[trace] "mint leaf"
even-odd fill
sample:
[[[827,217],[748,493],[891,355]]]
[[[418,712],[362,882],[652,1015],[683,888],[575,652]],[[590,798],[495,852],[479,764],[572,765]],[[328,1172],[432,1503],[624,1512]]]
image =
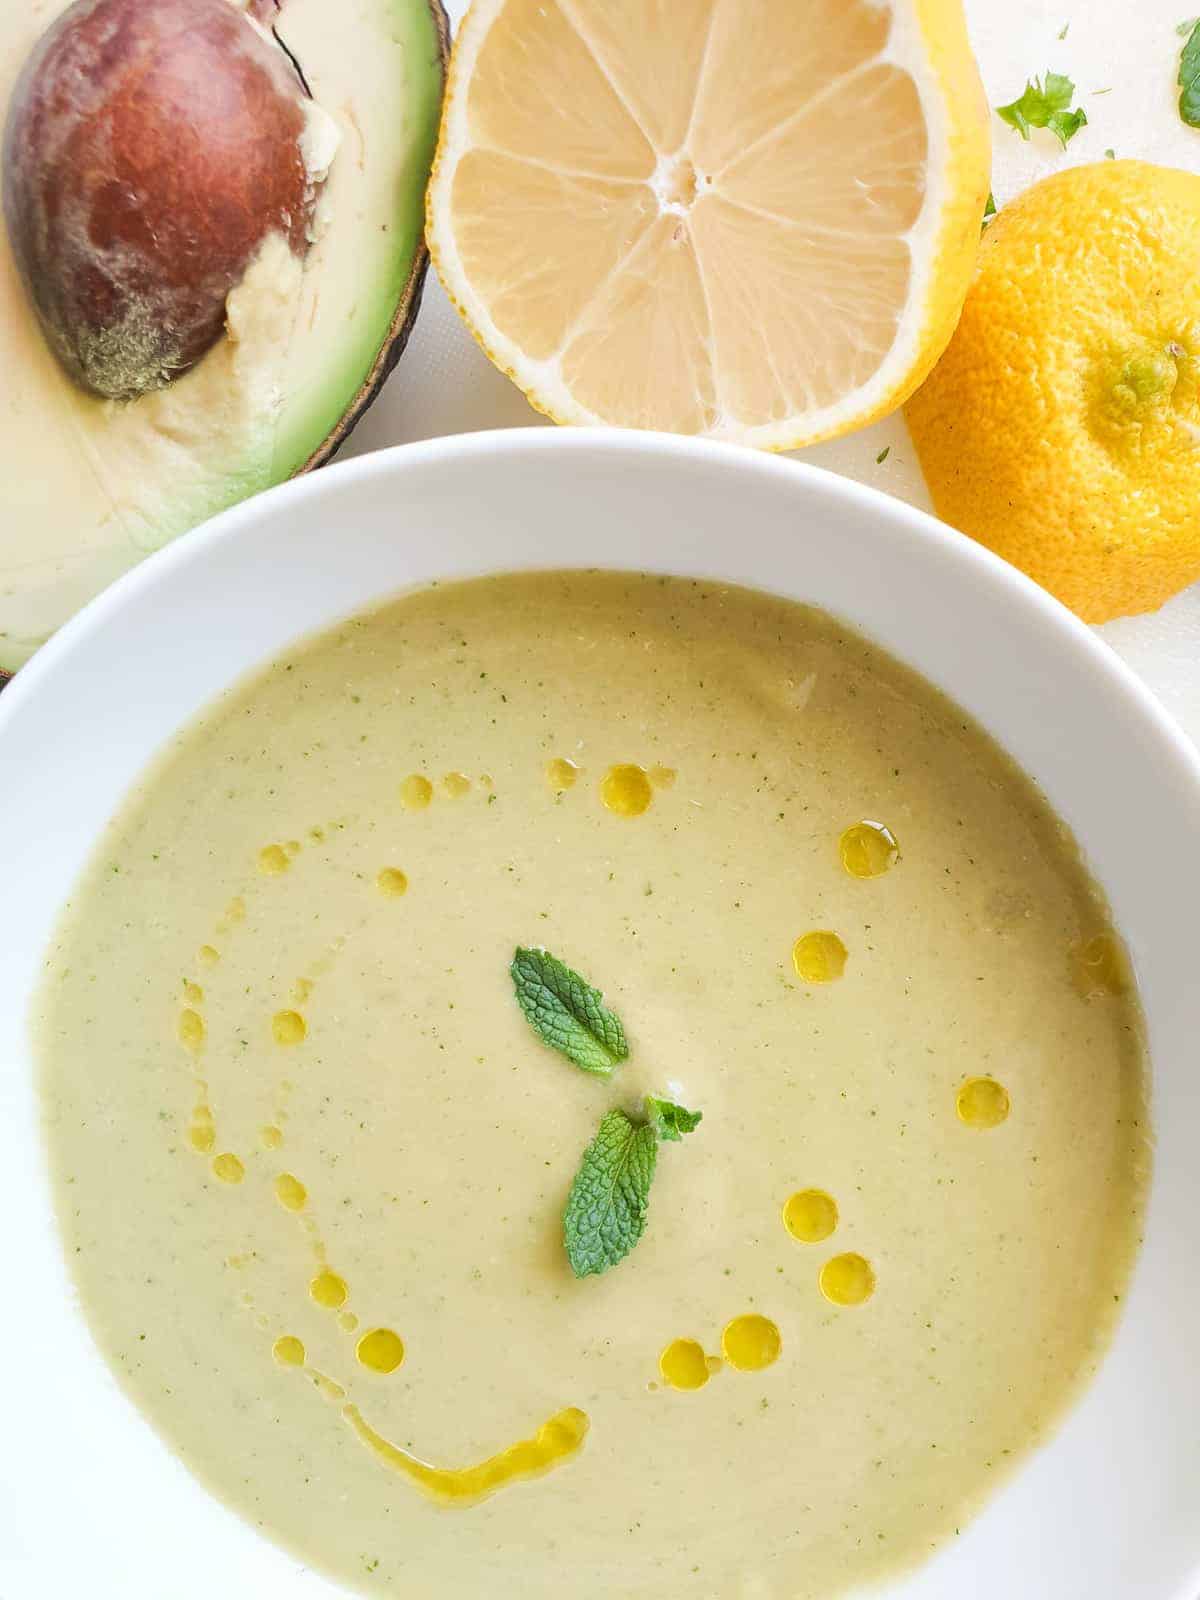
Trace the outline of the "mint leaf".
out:
[[[649,1122],[659,1141],[679,1141],[683,1134],[693,1132],[702,1119],[704,1113],[690,1111],[678,1104],[655,1096],[647,1096],[645,1104]]]
[[[573,1274],[578,1278],[604,1272],[622,1260],[637,1244],[645,1230],[649,1193],[657,1162],[657,1137],[652,1126],[635,1124],[623,1111],[614,1108],[605,1115],[595,1138],[586,1150],[570,1190],[563,1216],[564,1243]]]
[[[1045,128],[1055,134],[1064,148],[1088,119],[1082,108],[1070,109],[1076,86],[1068,76],[1047,71],[1044,82],[1038,78],[1028,82],[1021,96],[1011,104],[996,108],[998,115],[1028,142],[1032,128]]]
[[[1193,26],[1182,51],[1178,80],[1181,90],[1179,105],[1180,116],[1184,123],[1193,127],[1200,127],[1200,17]]]
[[[604,1006],[602,994],[566,965],[544,950],[517,948],[510,970],[519,1004],[532,1027],[546,1044],[562,1053],[583,1070],[608,1077],[629,1052],[622,1023],[616,1015]]]

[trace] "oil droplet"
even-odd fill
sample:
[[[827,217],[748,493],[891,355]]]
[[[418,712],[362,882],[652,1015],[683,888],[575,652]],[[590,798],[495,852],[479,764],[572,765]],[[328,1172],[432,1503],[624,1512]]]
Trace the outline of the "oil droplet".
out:
[[[302,847],[300,840],[292,839],[286,842],[284,849],[289,858],[295,858],[300,852]]]
[[[652,791],[648,775],[639,765],[623,764],[612,767],[601,782],[601,796],[604,806],[615,814],[624,817],[633,817],[643,814],[652,802]]]
[[[431,783],[425,776],[414,774],[406,778],[400,786],[400,799],[403,806],[411,810],[422,810],[429,806],[433,797],[433,788]]]
[[[670,789],[674,784],[677,777],[677,770],[661,765],[655,765],[649,771],[649,779],[654,789]]]
[[[213,1113],[206,1103],[201,1101],[193,1108],[188,1134],[189,1141],[193,1149],[202,1154],[210,1154],[215,1144],[215,1131]],[[200,1085],[201,1094],[205,1093],[205,1085]]]
[[[290,865],[289,858],[284,848],[277,844],[273,844],[260,849],[257,858],[257,865],[259,872],[265,875],[278,875],[284,873]]]
[[[183,979],[183,995],[190,1005],[199,1005],[203,1003],[204,997],[203,989],[191,980]]]
[[[841,835],[839,847],[842,866],[852,877],[867,879],[882,875],[894,865],[899,856],[898,842],[890,829],[880,822],[862,821],[846,829]]]
[[[843,975],[847,959],[847,950],[839,936],[829,930],[817,930],[801,936],[794,945],[792,955],[794,969],[802,981],[808,984],[821,984],[837,980]]]
[[[770,1366],[779,1358],[782,1346],[781,1336],[776,1325],[767,1318],[753,1313],[735,1318],[727,1324],[722,1334],[722,1352],[729,1365],[740,1371],[758,1371]]]
[[[470,792],[471,786],[471,780],[464,773],[453,771],[444,775],[441,781],[443,791],[449,798],[454,799],[462,798]]]
[[[347,1405],[342,1414],[357,1436],[386,1466],[407,1478],[436,1500],[462,1506],[485,1499],[511,1482],[542,1475],[570,1458],[580,1449],[589,1427],[588,1415],[576,1408],[565,1409],[546,1422],[533,1438],[521,1441],[478,1465],[457,1470],[435,1468],[385,1439],[368,1425],[356,1406]]]
[[[835,1305],[847,1307],[860,1305],[871,1297],[876,1287],[876,1278],[873,1268],[865,1258],[855,1252],[832,1257],[822,1268],[819,1277],[819,1287],[825,1298]]]
[[[307,1200],[307,1192],[305,1186],[289,1172],[277,1176],[274,1185],[274,1191],[277,1199],[282,1206],[289,1211],[296,1212],[303,1210]]]
[[[342,1330],[348,1333],[352,1333],[357,1329],[359,1321],[358,1317],[352,1312],[344,1312],[339,1315],[338,1320],[339,1325]]]
[[[348,1288],[344,1280],[329,1268],[323,1268],[311,1281],[309,1288],[311,1297],[316,1303],[328,1309],[337,1310],[343,1306],[348,1296]]]
[[[235,896],[230,901],[225,910],[225,917],[229,923],[236,924],[242,922],[246,915],[246,908],[244,898],[240,896]]]
[[[207,966],[214,966],[220,961],[220,953],[213,945],[205,944],[199,948],[198,958],[201,963]]]
[[[226,1152],[215,1157],[212,1163],[212,1170],[215,1176],[222,1182],[233,1185],[239,1184],[243,1181],[245,1169],[241,1160],[234,1154]]]
[[[1073,976],[1076,989],[1085,999],[1124,994],[1130,986],[1131,978],[1127,959],[1119,941],[1113,935],[1101,934],[1087,940],[1072,951]]]
[[[362,1366],[381,1375],[390,1374],[400,1366],[405,1354],[403,1342],[391,1329],[376,1328],[362,1336],[356,1347],[356,1356]]]
[[[263,1126],[259,1133],[260,1142],[265,1149],[270,1150],[278,1149],[282,1145],[284,1137],[282,1129],[273,1124]]]
[[[276,1013],[272,1020],[272,1034],[277,1043],[284,1046],[291,1046],[302,1042],[306,1035],[307,1030],[305,1021],[298,1012],[291,1010],[283,1010]]]
[[[1001,1125],[1007,1118],[1010,1111],[1010,1097],[1005,1087],[991,1077],[983,1076],[967,1079],[958,1091],[956,1103],[958,1117],[967,1126],[979,1129],[988,1129]]]
[[[305,1347],[299,1339],[292,1336],[284,1336],[277,1339],[273,1347],[273,1356],[280,1365],[291,1367],[302,1367],[306,1359]]]
[[[562,793],[573,787],[579,777],[579,766],[567,758],[555,758],[548,762],[545,771],[546,779],[551,789],[557,793]]]
[[[792,1236],[801,1242],[812,1243],[823,1241],[835,1231],[838,1221],[838,1207],[830,1195],[818,1189],[809,1189],[793,1194],[786,1203],[783,1210],[784,1225]]]
[[[302,976],[293,984],[292,998],[296,1004],[303,1004],[311,997],[314,987],[313,980]]]
[[[659,1369],[664,1382],[673,1389],[684,1391],[692,1391],[700,1389],[709,1381],[710,1373],[706,1355],[700,1344],[690,1339],[676,1339],[663,1350],[659,1359]]]
[[[408,886],[408,880],[406,874],[398,868],[391,867],[380,870],[376,879],[376,886],[381,893],[388,897],[400,897],[406,893]]]
[[[180,1014],[178,1024],[178,1037],[185,1047],[194,1051],[199,1050],[205,1039],[205,1025],[200,1015],[192,1009],[184,1009]]]

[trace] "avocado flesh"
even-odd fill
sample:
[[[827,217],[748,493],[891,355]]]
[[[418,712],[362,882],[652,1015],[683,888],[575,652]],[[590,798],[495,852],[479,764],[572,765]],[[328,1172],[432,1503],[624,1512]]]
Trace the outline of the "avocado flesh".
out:
[[[99,400],[75,388],[49,352],[29,305],[0,220],[0,370],[6,375],[0,418],[0,671],[14,671],[69,616],[146,554],[230,505],[329,457],[369,402],[419,297],[425,262],[422,233],[424,192],[435,143],[443,82],[443,45],[429,0],[285,0],[273,23],[299,65],[315,100],[337,123],[342,140],[317,204],[312,248],[300,264],[277,236],[269,239],[227,306],[228,333],[193,369],[168,388],[125,404]],[[70,0],[0,0],[0,117],[30,48]]]

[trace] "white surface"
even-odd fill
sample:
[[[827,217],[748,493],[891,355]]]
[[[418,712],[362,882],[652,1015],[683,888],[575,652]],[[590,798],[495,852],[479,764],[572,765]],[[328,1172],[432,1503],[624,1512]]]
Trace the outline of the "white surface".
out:
[[[1194,1600],[1200,1578],[1200,1372],[1192,1332],[1200,1321],[1200,1276],[1183,1268],[1200,1257],[1200,1076],[1194,1069],[1200,995],[1194,976],[1193,909],[1200,895],[1200,758],[1135,679],[1084,627],[1013,570],[918,512],[837,477],[766,456],[662,436],[544,431],[441,441],[328,469],[248,502],[147,561],[62,630],[0,697],[0,878],[9,925],[22,930],[0,964],[0,1216],[22,1219],[4,1241],[9,1315],[0,1320],[0,1365],[9,1375],[0,1466],[0,1595],[6,1600],[213,1600],[333,1600],[334,1588],[270,1546],[200,1489],[125,1400],[74,1311],[49,1203],[24,1015],[50,927],[103,823],[157,746],[228,682],[296,637],[410,583],[483,571],[566,564],[661,570],[746,582],[823,605],[851,620],[948,690],[1000,738],[1072,824],[1126,934],[1139,971],[1154,1055],[1158,1155],[1145,1244],[1115,1346],[1094,1384],[1049,1445],[926,1568],[885,1591],[894,1600]],[[537,1489],[512,1492],[514,1516],[536,1515]]]
[[[972,37],[991,105],[1016,99],[1028,78],[1050,69],[1072,75],[1090,121],[1064,153],[1051,134],[1037,131],[1028,145],[997,118],[993,118],[994,190],[998,205],[1037,178],[1063,165],[1104,159],[1105,150],[1200,171],[1200,132],[1183,126],[1177,114],[1178,24],[1200,10],[1200,0],[965,0]],[[347,456],[392,444],[475,429],[537,425],[544,421],[480,352],[450,306],[431,271],[424,306],[405,357],[379,401],[352,438]],[[1200,586],[1150,618],[1124,620],[1099,632],[1135,668],[1200,743]],[[902,420],[898,416],[857,434],[802,453],[803,457],[927,508],[929,503]],[[454,23],[466,10],[465,0],[447,0]],[[892,447],[886,463],[875,464],[884,445]]]

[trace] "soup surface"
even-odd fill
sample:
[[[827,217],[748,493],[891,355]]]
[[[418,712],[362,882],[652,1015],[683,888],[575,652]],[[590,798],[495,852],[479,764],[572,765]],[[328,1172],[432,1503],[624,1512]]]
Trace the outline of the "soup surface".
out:
[[[219,701],[170,748],[111,829],[65,917],[48,965],[39,1028],[48,1137],[66,1248],[97,1340],[139,1406],[191,1468],[236,1510],[355,1592],[487,1600],[788,1600],[835,1595],[921,1559],[952,1534],[1050,1428],[1104,1354],[1136,1248],[1149,1163],[1140,1015],[1107,914],[1061,825],[1000,751],[932,688],[822,615],[753,592],[628,575],[515,575],[417,592],[306,644]],[[575,1279],[564,1250],[563,1205],[584,1151],[613,1106],[637,1116],[648,1092],[704,1113],[695,1132],[660,1146],[644,1238],[606,1273]],[[628,1034],[629,1056],[609,1078],[585,1073],[542,1041],[518,1006],[509,969],[516,947],[546,947],[602,991]]]

